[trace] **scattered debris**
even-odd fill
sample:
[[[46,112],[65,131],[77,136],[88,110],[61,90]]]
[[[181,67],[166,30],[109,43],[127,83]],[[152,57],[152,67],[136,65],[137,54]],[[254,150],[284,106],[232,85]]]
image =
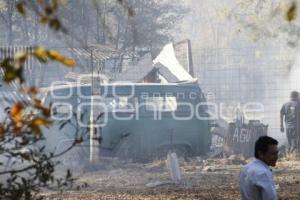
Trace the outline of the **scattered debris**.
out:
[[[81,175],[76,183],[80,185],[86,183],[90,186],[81,191],[70,191],[62,193],[56,193],[46,192],[42,194],[47,199],[65,199],[69,200],[78,199],[86,200],[107,199],[157,199],[164,199],[168,200],[175,199],[218,199],[223,200],[240,199],[238,183],[238,177],[242,164],[223,164],[227,162],[233,162],[226,159],[207,159],[196,157],[187,162],[182,163],[179,161],[184,177],[177,185],[171,180],[169,171],[165,164],[165,160],[158,160],[145,164],[119,161],[116,159],[103,159],[98,163],[100,167],[98,171],[87,172]],[[288,161],[281,158],[276,168],[273,169],[276,184],[279,186],[278,194],[284,199],[299,200],[300,192],[299,188],[300,178],[300,161]],[[230,157],[234,163],[241,158]]]
[[[212,166],[207,166],[203,168],[202,171],[207,172],[213,172],[214,170]]]
[[[164,185],[175,184],[171,181],[162,181],[164,182],[160,181],[153,181],[148,183],[147,182],[146,187],[152,188]]]
[[[232,155],[230,156],[226,159],[227,163],[227,164],[232,165],[245,165],[247,162],[245,158],[241,155]]]
[[[174,183],[178,183],[180,182],[182,178],[181,177],[181,173],[178,160],[177,154],[173,152],[169,152],[167,156],[167,162],[166,160],[167,166],[167,167],[169,170],[170,175],[172,180]]]

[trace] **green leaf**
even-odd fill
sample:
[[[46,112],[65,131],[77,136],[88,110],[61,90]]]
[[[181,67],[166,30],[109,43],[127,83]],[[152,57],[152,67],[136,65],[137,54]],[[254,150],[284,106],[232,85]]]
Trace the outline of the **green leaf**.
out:
[[[53,10],[57,10],[58,8],[58,4],[57,0],[52,0],[51,3],[52,8]]]

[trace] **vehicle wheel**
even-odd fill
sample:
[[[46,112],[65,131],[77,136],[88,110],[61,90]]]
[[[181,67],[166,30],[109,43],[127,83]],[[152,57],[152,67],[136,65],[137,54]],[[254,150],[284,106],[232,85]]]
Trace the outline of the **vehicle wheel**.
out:
[[[72,149],[64,155],[62,157],[62,164],[66,166],[68,166],[72,168],[80,167],[80,166],[84,165],[85,161],[87,161],[86,158],[88,157],[88,153],[81,147],[75,147]]]
[[[115,152],[115,156],[119,158],[119,159],[123,159],[125,160],[131,158],[132,158],[133,154],[132,156],[131,148],[130,147],[128,138],[124,138],[116,148]]]
[[[76,146],[71,149],[59,157],[58,156],[58,161],[60,161],[61,168],[65,169],[80,170],[84,168],[84,167],[88,162],[89,153],[85,147],[80,146]],[[72,141],[65,141],[61,143],[58,147],[56,151],[56,154],[65,151],[73,143],[73,139]]]

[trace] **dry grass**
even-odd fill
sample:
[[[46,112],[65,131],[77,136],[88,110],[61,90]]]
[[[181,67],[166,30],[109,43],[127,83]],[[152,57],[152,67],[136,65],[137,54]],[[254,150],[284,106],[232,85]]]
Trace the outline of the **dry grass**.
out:
[[[169,175],[166,167],[163,161],[158,161],[144,165],[131,163],[120,166],[116,165],[112,168],[104,170],[100,170],[86,173],[82,175],[77,184],[85,182],[89,183],[89,187],[80,191],[69,191],[62,194],[56,193],[50,193],[42,194],[48,199],[62,199],[71,200],[79,199],[83,200],[114,199],[130,200],[134,199],[165,200],[181,199],[228,200],[240,199],[238,184],[238,178],[240,169],[242,165],[230,165],[223,160],[213,160],[203,161],[195,159],[185,163],[181,160],[181,167],[184,178],[183,184],[174,185],[170,185],[159,186],[155,188],[149,188],[144,185],[152,181],[169,181]],[[300,200],[300,161],[292,161],[282,160],[274,170],[274,175],[276,182],[280,186],[279,195],[284,199]],[[203,170],[206,166],[212,166],[212,171],[206,171]]]

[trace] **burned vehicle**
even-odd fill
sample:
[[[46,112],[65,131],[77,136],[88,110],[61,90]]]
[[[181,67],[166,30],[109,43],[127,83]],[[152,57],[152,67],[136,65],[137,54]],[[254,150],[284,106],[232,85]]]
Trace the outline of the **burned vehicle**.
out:
[[[209,117],[207,113],[207,107],[205,98],[198,84],[193,82],[185,82],[181,83],[170,83],[166,84],[146,83],[102,84],[98,87],[94,88],[89,85],[65,85],[53,87],[48,91],[44,102],[47,104],[52,103],[53,111],[53,118],[55,122],[52,128],[46,131],[48,146],[56,149],[66,148],[71,144],[75,137],[81,135],[84,140],[84,142],[78,146],[86,151],[87,155],[90,154],[90,158],[94,160],[98,156],[116,156],[137,159],[150,159],[166,155],[169,150],[173,150],[184,156],[193,156],[206,154],[209,151],[211,142],[211,136],[209,128]],[[95,144],[95,139],[99,140],[99,144]],[[80,130],[88,130],[80,133]]]

